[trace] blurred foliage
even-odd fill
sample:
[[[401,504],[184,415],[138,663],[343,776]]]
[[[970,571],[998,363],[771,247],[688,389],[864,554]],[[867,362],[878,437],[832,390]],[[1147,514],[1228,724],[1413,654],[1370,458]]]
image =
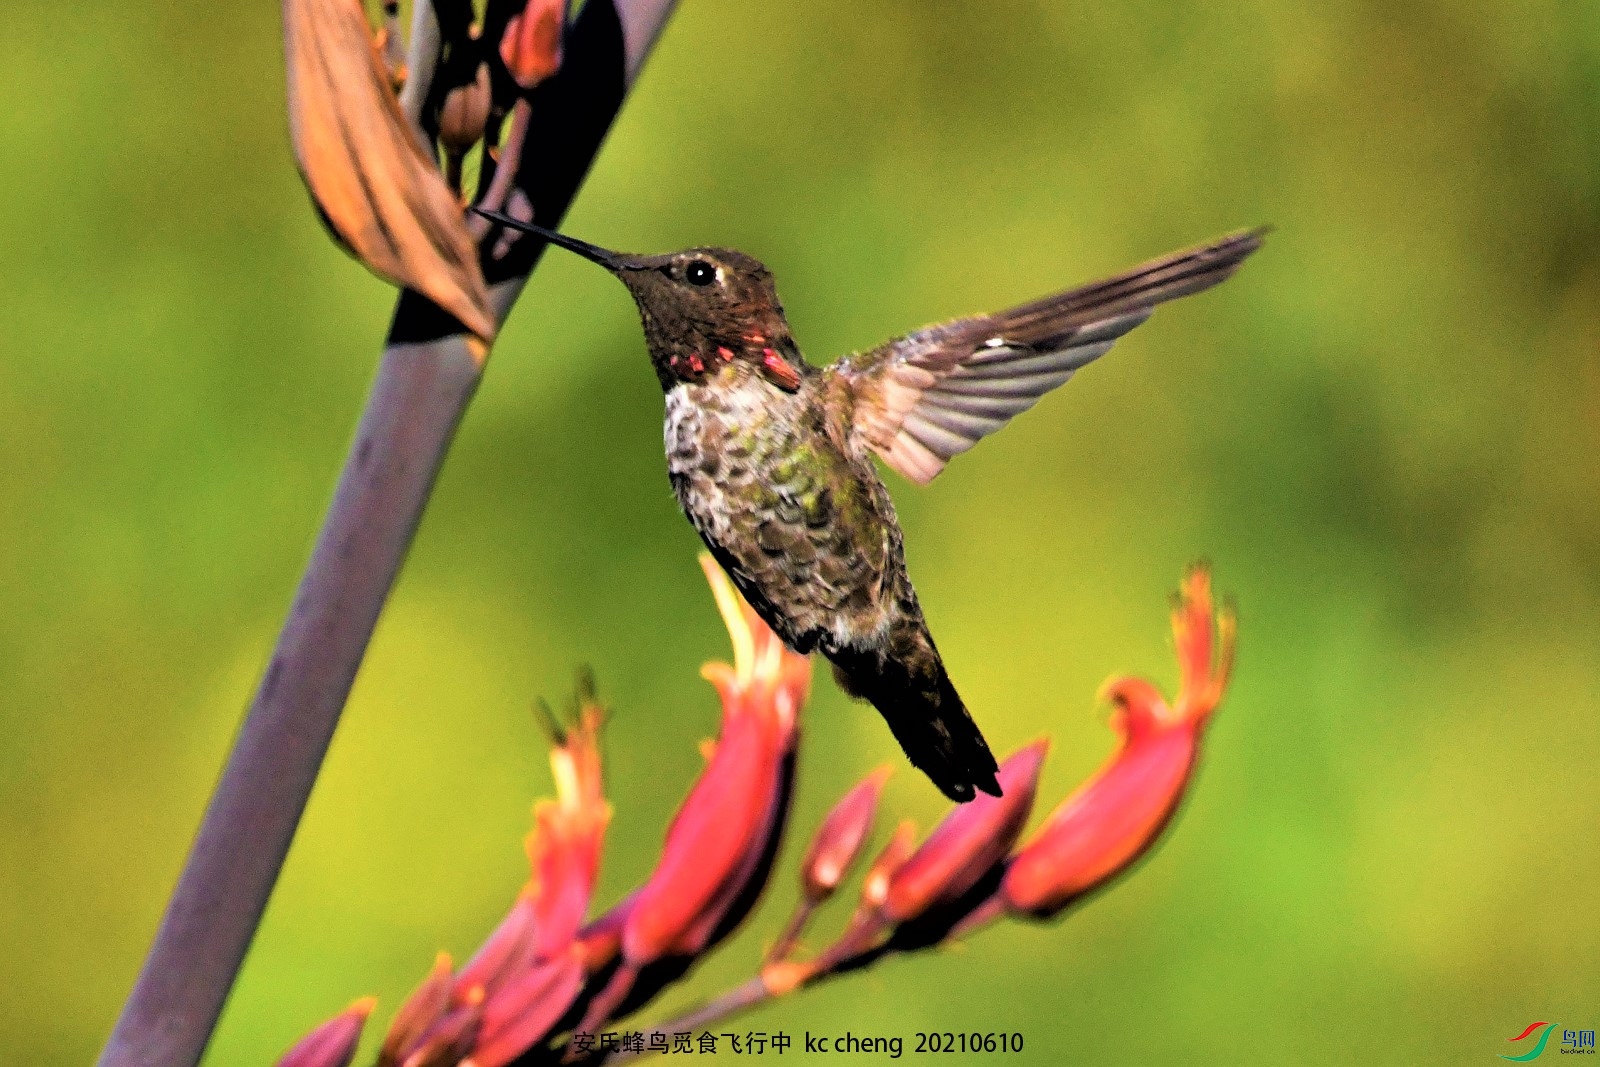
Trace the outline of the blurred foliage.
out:
[[[1091,694],[1113,670],[1172,676],[1162,604],[1187,559],[1207,554],[1243,611],[1241,671],[1176,834],[1134,877],[1048,928],[1003,928],[954,953],[904,961],[771,1008],[746,1028],[820,1032],[1023,1031],[1026,1062],[1455,1062],[1489,1055],[1533,1019],[1600,1023],[1600,785],[1600,8],[1573,0],[1402,4],[1076,2],[744,4],[695,0],[675,18],[568,222],[577,235],[632,251],[721,242],[753,251],[774,268],[800,340],[818,361],[927,321],[1031,297],[1243,224],[1276,223],[1270,245],[1224,288],[1174,307],[923,492],[895,484],[921,596],[958,684],[999,751],[1051,733],[1040,811],[1098,764],[1112,740]],[[0,46],[0,590],[0,1047],[18,1064],[87,1063],[128,989],[302,565],[373,368],[392,297],[325,238],[295,177],[286,141],[277,7],[90,3],[9,10]],[[469,950],[511,902],[530,799],[550,789],[531,700],[562,695],[576,663],[591,662],[617,712],[609,737],[616,819],[599,895],[612,901],[646,873],[718,707],[695,668],[724,642],[662,472],[658,394],[624,290],[590,264],[552,255],[505,332],[375,643],[210,1063],[262,1064],[358,993],[381,993],[380,1025],[441,948]],[[807,831],[848,784],[893,752],[878,718],[821,682],[807,721],[796,826]],[[745,976],[795,888],[780,883],[766,912],[666,1004],[686,1003]],[[919,776],[897,774],[886,807],[931,823],[943,805]]]

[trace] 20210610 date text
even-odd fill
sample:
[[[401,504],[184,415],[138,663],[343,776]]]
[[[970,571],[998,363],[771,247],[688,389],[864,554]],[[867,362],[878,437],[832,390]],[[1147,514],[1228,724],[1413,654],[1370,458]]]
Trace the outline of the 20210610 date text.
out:
[[[920,1053],[1002,1053],[1021,1052],[1024,1046],[1023,1035],[1019,1032],[919,1032],[915,1034],[915,1046],[913,1051]]]

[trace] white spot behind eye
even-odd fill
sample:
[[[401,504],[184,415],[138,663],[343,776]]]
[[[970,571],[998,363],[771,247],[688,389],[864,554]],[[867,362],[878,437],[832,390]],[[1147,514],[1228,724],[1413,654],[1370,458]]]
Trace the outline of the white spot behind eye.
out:
[[[1007,342],[1002,337],[993,337],[986,340],[983,344],[984,347],[992,349],[1006,347]]]

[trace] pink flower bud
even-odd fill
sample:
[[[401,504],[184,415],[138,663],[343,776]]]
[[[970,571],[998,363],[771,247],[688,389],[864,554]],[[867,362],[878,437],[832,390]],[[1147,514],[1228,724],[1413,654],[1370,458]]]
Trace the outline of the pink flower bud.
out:
[[[814,836],[802,865],[802,885],[807,898],[814,904],[822,902],[832,894],[856,858],[871,829],[883,786],[892,772],[892,767],[886,765],[873,773],[845,794],[827,815]]]
[[[1235,620],[1226,610],[1215,618],[1218,648],[1213,649],[1213,609],[1208,572],[1198,567],[1187,577],[1172,619],[1182,679],[1179,697],[1170,709],[1151,682],[1126,677],[1109,682],[1102,693],[1117,706],[1112,722],[1123,743],[1103,767],[1068,798],[1051,815],[1011,861],[1000,889],[1010,911],[1038,918],[1050,918],[1076,898],[1126,869],[1159,837],[1185,793],[1197,758],[1200,735],[1225,690],[1234,650]]]
[[[895,834],[874,859],[862,883],[862,906],[875,912],[881,911],[888,897],[891,880],[913,853],[916,842],[916,825],[910,820],[903,820],[897,827]]]
[[[342,1012],[313,1030],[289,1050],[278,1062],[277,1067],[346,1067],[354,1057],[365,1022],[376,1004],[376,998],[368,997],[355,1002]]]
[[[891,922],[904,923],[917,918],[933,907],[954,902],[973,887],[1003,859],[1017,839],[1031,811],[1037,782],[1048,743],[1042,740],[1025,747],[1003,762],[998,773],[1003,796],[995,797],[984,794],[953,809],[915,853],[891,876],[882,912]]]
[[[523,90],[531,89],[559,69],[562,59],[562,35],[567,0],[528,0],[523,11],[509,20],[500,44],[500,55],[512,77]]]

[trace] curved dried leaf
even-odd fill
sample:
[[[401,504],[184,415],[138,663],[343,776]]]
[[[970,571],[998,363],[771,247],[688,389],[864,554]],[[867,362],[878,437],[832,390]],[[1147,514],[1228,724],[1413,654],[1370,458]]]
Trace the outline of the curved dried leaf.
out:
[[[486,341],[494,336],[495,324],[473,242],[456,199],[402,113],[381,60],[374,50],[360,0],[283,0],[290,130],[298,164],[310,193],[333,230],[371,271],[425,295]]]

